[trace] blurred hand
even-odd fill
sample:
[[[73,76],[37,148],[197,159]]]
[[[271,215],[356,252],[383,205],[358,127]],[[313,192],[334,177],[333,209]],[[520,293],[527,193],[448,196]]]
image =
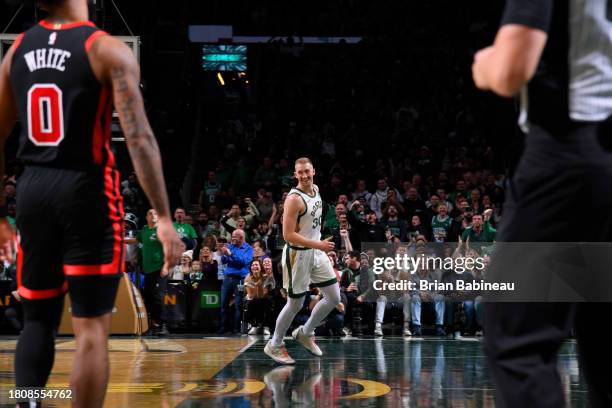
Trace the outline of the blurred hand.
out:
[[[341,238],[347,238],[348,236],[348,230],[344,229],[342,229],[339,231]]]
[[[345,307],[343,303],[341,303],[336,306],[338,307],[336,307],[339,312],[343,314],[345,313]]]
[[[316,249],[322,250],[322,251],[326,252],[334,250],[335,246],[335,243],[330,240],[334,237],[329,237],[320,242],[319,245]]]
[[[364,299],[363,295],[361,295],[357,297],[356,300],[358,303],[362,303]]]
[[[489,220],[493,212],[493,210],[489,208],[490,209],[485,210],[483,214],[483,217],[485,221]]]
[[[168,276],[169,269],[173,267],[178,263],[181,252],[181,242],[172,223],[170,218],[160,218],[157,227],[157,236],[162,245],[164,253],[164,264],[162,268],[161,274],[162,278]]]
[[[4,218],[0,218],[0,261],[12,262],[13,260],[14,231],[5,216]]]
[[[351,283],[346,290],[350,292],[355,291],[359,290],[358,289],[356,284],[355,283]]]
[[[477,52],[474,57],[474,61],[472,67],[472,74],[474,82],[477,88],[483,90],[490,90],[490,85],[487,81],[487,71],[486,73],[488,59],[490,58],[493,52],[493,46],[488,47],[484,48]]]

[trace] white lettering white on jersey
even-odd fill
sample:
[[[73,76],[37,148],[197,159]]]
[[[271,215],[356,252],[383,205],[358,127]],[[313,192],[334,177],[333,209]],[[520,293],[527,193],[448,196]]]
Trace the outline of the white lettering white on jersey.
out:
[[[51,65],[52,61],[53,57],[54,57],[54,53],[50,51],[47,53],[46,66],[49,67],[53,65]]]
[[[66,58],[69,58],[71,54],[69,52],[65,51],[63,52],[62,52],[55,68],[62,72],[65,71],[65,64]]]
[[[52,49],[54,55],[53,58],[51,66],[53,66],[57,65],[57,62],[59,58],[62,53],[62,50],[58,49]]]
[[[45,65],[46,57],[46,49],[37,49],[36,51],[35,49],[37,66],[40,68],[46,68],[46,63]]]
[[[48,44],[50,45],[54,45],[56,41],[57,37],[57,32],[54,32],[50,34]]]
[[[64,72],[66,68],[65,64],[67,59],[71,57],[71,53],[69,51],[53,48],[46,49],[37,49],[29,52],[24,55],[28,69],[32,72],[41,69],[53,69]]]
[[[306,206],[304,214],[298,217],[298,233],[305,238],[317,241],[321,239],[322,206],[322,200],[317,187],[314,196],[311,196],[302,191],[298,190],[297,188],[293,188],[288,194],[297,194],[302,198]]]
[[[24,56],[27,66],[31,73],[37,69],[36,60],[35,62],[34,51],[27,53]]]

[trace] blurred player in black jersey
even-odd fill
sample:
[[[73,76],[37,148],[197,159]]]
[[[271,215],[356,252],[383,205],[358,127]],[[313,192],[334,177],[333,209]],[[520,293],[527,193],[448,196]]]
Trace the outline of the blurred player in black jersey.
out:
[[[497,239],[504,242],[612,242],[612,88],[612,0],[507,0],[502,23],[493,45],[477,52],[472,69],[474,81],[479,88],[509,97],[519,93],[522,87],[520,124],[526,134],[525,147],[520,161],[509,182],[503,216]],[[578,303],[487,303],[484,310],[485,350],[496,389],[496,403],[502,407],[561,407],[566,405],[566,397],[557,368],[556,354],[572,327],[576,330],[581,365],[589,386],[591,407],[612,407],[612,356],[609,352],[609,342],[602,324],[612,311],[612,303],[585,302]],[[518,258],[512,265],[498,267],[509,274],[526,266]],[[576,214],[597,214],[597,222],[587,222]],[[608,274],[609,265],[603,264],[595,276]]]
[[[138,178],[158,216],[157,234],[165,253],[164,273],[178,259],[180,242],[172,224],[158,146],[145,114],[139,87],[139,66],[132,52],[126,45],[97,28],[89,21],[87,0],[40,0],[38,4],[48,12],[48,18],[20,35],[7,53],[0,70],[0,159],[4,156],[4,143],[18,118],[21,123],[18,156],[25,164],[25,170],[18,183],[18,291],[23,301],[25,325],[16,349],[15,368],[17,387],[44,387],[53,365],[55,337],[62,313],[64,293],[70,293],[77,347],[71,379],[71,387],[74,393],[73,407],[102,407],[109,373],[107,343],[112,310],[123,265],[123,212],[118,173],[110,146],[110,126],[113,103],[116,108]],[[4,256],[8,256],[6,221],[0,216],[0,242]],[[0,175],[5,170],[1,162]]]

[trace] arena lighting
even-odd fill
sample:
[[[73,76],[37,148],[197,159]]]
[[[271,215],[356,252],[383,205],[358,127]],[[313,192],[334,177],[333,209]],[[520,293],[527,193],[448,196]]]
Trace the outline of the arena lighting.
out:
[[[223,77],[220,71],[219,73],[218,71],[217,76],[217,77],[219,81],[222,86],[225,86],[225,82]]]

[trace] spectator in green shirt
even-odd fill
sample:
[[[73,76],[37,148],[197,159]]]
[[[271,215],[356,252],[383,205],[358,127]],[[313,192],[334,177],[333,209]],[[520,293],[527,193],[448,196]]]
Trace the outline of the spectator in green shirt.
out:
[[[346,205],[343,203],[339,203],[334,207],[334,211],[332,213],[331,208],[327,211],[325,222],[324,224],[325,226],[325,235],[333,235],[339,228],[339,219],[341,215],[345,215],[347,210],[346,209]]]
[[[163,322],[163,296],[166,286],[166,277],[161,277],[161,272],[164,262],[163,248],[157,236],[157,215],[155,209],[149,209],[146,215],[147,224],[140,230],[136,234],[135,238],[126,238],[125,243],[130,244],[139,243],[142,251],[142,267],[144,275],[144,301],[151,320],[150,326],[152,331],[162,334],[168,333]]]
[[[174,227],[178,234],[180,239],[187,243],[184,238],[187,238],[190,245],[187,245],[187,249],[191,249],[195,248],[196,244],[197,234],[193,226],[185,222],[186,214],[184,208],[178,207],[175,211],[174,217],[175,217]]]
[[[472,221],[472,225],[465,229],[461,237],[463,242],[484,242],[494,242],[496,234],[496,229],[492,227],[489,220],[492,210],[489,209],[485,211],[484,216],[479,214],[473,215]]]

